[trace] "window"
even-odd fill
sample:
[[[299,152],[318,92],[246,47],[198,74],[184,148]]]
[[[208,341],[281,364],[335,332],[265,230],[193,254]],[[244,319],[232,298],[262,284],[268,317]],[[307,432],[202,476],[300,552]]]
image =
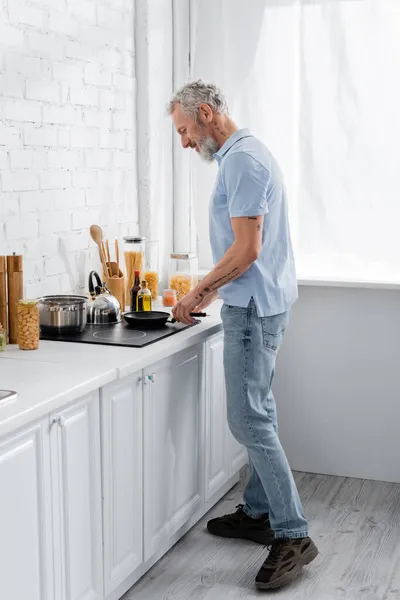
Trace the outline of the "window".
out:
[[[262,139],[276,156],[284,173],[289,195],[291,224],[299,276],[305,278],[400,281],[400,178],[398,142],[400,138],[400,3],[396,0],[328,0],[288,2],[269,0],[245,3],[240,0],[204,0],[200,3],[190,2],[190,77],[214,81],[225,91],[233,119]],[[212,266],[208,242],[208,202],[217,168],[202,164],[195,155],[190,165],[192,214],[195,218],[196,234],[192,223],[192,240],[197,233],[200,266],[205,269]]]

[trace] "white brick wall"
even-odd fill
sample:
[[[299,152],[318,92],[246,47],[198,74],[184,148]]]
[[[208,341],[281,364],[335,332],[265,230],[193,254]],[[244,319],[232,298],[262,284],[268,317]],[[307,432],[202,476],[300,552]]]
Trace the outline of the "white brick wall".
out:
[[[133,43],[134,21],[134,0],[0,0],[0,254],[24,253],[25,294],[30,297],[51,293],[81,291],[90,270],[99,266],[89,231],[90,224],[99,223],[111,239],[136,232],[138,219],[136,174],[135,81]]]

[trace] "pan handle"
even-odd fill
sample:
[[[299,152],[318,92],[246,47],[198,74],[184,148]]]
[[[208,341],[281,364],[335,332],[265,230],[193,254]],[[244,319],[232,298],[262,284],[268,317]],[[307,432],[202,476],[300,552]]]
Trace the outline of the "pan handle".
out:
[[[190,313],[190,316],[196,318],[206,317],[207,315],[206,313],[202,312],[194,312]],[[176,323],[176,319],[172,318],[172,319],[167,322],[171,323]]]

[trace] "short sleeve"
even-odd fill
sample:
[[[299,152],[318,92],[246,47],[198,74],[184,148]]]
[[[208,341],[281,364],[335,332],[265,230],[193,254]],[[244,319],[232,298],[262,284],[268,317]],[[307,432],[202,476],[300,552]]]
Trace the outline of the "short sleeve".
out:
[[[260,216],[268,213],[267,198],[267,189],[270,175],[267,169],[251,156],[244,152],[236,152],[226,158],[224,166],[223,178],[225,186],[230,217]]]

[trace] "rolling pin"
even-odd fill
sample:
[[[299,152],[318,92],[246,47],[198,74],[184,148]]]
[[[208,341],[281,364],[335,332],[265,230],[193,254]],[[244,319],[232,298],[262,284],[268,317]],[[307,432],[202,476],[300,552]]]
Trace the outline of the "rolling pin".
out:
[[[6,260],[6,256],[0,256],[0,323],[6,331],[7,338],[8,336],[7,310],[7,270],[6,266],[7,264]]]
[[[16,344],[18,339],[18,327],[17,304],[23,297],[23,260],[21,255],[7,256],[7,270],[8,292],[8,320],[9,344]]]

